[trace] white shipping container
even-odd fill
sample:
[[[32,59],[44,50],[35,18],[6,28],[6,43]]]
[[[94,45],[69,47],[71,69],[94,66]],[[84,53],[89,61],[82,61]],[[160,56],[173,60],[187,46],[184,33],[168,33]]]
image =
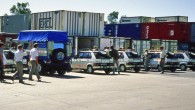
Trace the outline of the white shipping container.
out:
[[[38,13],[33,13],[31,28],[31,29],[36,30],[59,30],[66,31],[68,32],[68,36],[103,36],[104,32],[104,14],[96,13],[81,12],[71,11],[61,10],[59,11],[44,12]]]
[[[120,22],[120,24],[135,23],[147,23],[155,21],[154,20],[154,18],[150,17],[139,16],[137,17],[121,17]]]
[[[158,22],[188,22],[188,17],[186,16],[168,16],[166,17],[155,17],[155,21]]]

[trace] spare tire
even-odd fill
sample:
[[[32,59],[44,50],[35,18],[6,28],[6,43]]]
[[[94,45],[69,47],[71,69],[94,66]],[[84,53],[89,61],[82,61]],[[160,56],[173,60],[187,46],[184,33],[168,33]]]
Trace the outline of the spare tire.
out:
[[[57,49],[53,50],[51,58],[51,61],[54,63],[64,63],[65,62],[66,54],[65,50],[63,49]]]

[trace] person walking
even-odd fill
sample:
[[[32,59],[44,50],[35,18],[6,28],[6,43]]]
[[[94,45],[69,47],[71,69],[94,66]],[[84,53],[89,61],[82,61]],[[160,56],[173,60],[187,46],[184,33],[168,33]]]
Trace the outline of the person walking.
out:
[[[15,73],[12,78],[13,83],[15,79],[17,77],[19,77],[19,83],[24,83],[23,78],[23,57],[25,54],[25,53],[21,44],[19,44],[17,48],[18,48],[16,52],[15,53],[14,60],[15,58],[16,67],[17,71]]]
[[[114,66],[113,70],[113,74],[115,74],[116,69],[118,72],[118,74],[120,74],[119,65],[119,60],[118,62],[119,56],[118,52],[115,48],[114,50],[114,46],[111,46],[111,50],[110,55],[113,59]]]
[[[146,49],[144,53],[144,65],[145,71],[148,71],[148,66],[150,58],[150,56],[148,52],[148,49]]]
[[[166,53],[162,45],[160,48],[161,53],[160,51],[160,64],[161,70],[162,68],[161,74],[164,74],[164,67],[165,61]]]
[[[32,77],[33,74],[36,74],[36,76],[39,82],[40,80],[41,82],[41,78],[38,72],[38,52],[37,47],[38,49],[38,45],[36,42],[34,45],[34,49],[33,47],[30,51],[30,61],[31,67],[29,75],[29,79],[30,81],[34,81],[34,79]]]
[[[4,75],[3,66],[3,49],[4,43],[2,42],[0,42],[0,80],[1,82],[4,81],[5,73]]]

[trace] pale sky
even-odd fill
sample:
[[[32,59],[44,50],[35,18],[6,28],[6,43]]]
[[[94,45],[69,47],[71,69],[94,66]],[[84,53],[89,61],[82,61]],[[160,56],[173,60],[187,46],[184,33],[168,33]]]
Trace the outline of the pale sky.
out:
[[[125,15],[129,17],[134,16],[147,16],[151,17],[168,16],[188,16],[190,22],[195,22],[195,0],[0,0],[0,16],[2,16],[6,13],[10,15],[9,10],[12,6],[18,2],[22,3],[23,2],[29,2],[30,6],[29,7],[33,13],[38,12],[52,11],[59,10],[83,11],[90,12],[105,13],[105,20],[107,20],[107,15],[113,11],[118,11],[119,13],[119,18],[123,15]]]

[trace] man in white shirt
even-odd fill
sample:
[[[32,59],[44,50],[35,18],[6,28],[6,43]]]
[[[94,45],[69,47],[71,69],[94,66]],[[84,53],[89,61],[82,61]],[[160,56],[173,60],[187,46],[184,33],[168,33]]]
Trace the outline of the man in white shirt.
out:
[[[31,67],[29,75],[29,80],[32,81],[33,81],[32,75],[35,73],[37,77],[38,81],[41,81],[41,78],[38,72],[38,50],[37,49],[38,45],[36,42],[34,45],[34,49],[33,47],[30,51],[30,61]]]
[[[160,60],[161,58],[160,62],[161,70],[162,68],[161,74],[164,74],[164,67],[165,61],[166,53],[162,45],[160,48],[161,51],[160,56]]]
[[[22,60],[23,62],[23,57],[25,54],[24,50],[23,49],[22,45],[19,44],[18,47],[18,49],[15,53],[14,60],[15,58],[16,66],[17,70],[13,76],[12,82],[13,80],[14,82],[14,80],[18,75],[19,79],[19,83],[24,83],[23,78],[23,64]]]

